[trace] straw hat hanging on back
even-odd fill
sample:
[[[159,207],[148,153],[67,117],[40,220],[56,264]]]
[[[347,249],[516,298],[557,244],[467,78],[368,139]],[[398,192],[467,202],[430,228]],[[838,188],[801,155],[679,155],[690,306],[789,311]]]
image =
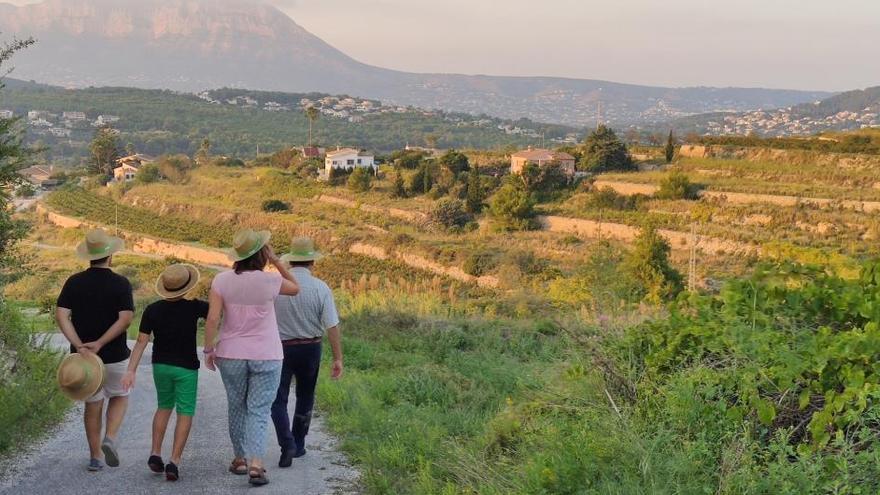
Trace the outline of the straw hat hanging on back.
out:
[[[271,236],[270,231],[255,231],[251,229],[244,229],[237,232],[233,238],[232,249],[229,256],[235,261],[242,261],[254,255],[267,244]]]
[[[159,296],[165,299],[174,299],[183,296],[195,288],[200,279],[200,274],[198,270],[195,266],[188,264],[174,264],[167,267],[158,278],[156,282],[156,291]]]
[[[72,400],[83,401],[95,395],[103,385],[105,377],[105,371],[103,362],[100,357],[95,354],[80,354],[76,353],[66,356],[59,366],[57,373],[57,379],[61,392]]]

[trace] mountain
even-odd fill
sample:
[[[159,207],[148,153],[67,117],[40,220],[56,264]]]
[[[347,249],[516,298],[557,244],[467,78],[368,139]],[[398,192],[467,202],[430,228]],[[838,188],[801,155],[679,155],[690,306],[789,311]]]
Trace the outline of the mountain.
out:
[[[604,81],[541,77],[512,77],[406,73],[367,65],[355,60],[308,32],[279,10],[258,0],[48,0],[21,7],[0,3],[0,31],[5,36],[35,36],[40,43],[15,59],[16,77],[71,87],[100,86],[130,86],[192,91],[223,87],[235,87],[270,91],[343,93],[420,107],[578,125],[592,125],[596,122],[598,101],[602,101],[602,118],[613,124],[639,124],[710,111],[782,107],[826,97],[830,93],[746,88],[666,88],[632,85]]]
[[[710,135],[754,134],[773,137],[810,135],[827,131],[842,131],[869,128],[880,128],[880,86],[865,89],[844,92],[819,101],[770,110],[758,110],[746,112],[730,112],[701,114],[675,120],[663,127],[674,127],[680,134],[691,133]]]

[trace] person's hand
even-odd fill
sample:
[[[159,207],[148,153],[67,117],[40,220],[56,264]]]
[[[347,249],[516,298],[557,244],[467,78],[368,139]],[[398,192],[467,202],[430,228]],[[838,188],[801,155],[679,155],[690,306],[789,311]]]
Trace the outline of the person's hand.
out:
[[[211,371],[216,371],[215,360],[215,356],[213,352],[209,352],[211,353],[205,353],[204,357],[205,363],[206,368],[210,370]]]
[[[102,347],[101,343],[95,342],[90,342],[88,343],[84,343],[77,347],[77,352],[84,355],[94,354],[98,354]]]
[[[271,245],[267,244],[264,247],[266,256],[268,260],[274,263],[278,261],[279,259],[275,253]]]
[[[331,373],[331,379],[338,380],[342,377],[344,368],[342,360],[334,360],[333,363]]]
[[[136,373],[133,371],[127,371],[124,375],[121,381],[121,384],[125,392],[127,392],[131,390],[135,384]]]

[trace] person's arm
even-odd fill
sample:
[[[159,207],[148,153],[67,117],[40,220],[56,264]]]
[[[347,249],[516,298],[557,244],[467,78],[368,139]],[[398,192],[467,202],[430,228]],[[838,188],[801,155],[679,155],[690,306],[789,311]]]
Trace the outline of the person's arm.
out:
[[[127,371],[124,376],[121,383],[125,391],[129,390],[135,385],[136,372],[147,345],[150,341],[151,337],[150,335],[139,331],[137,341],[132,351]]]
[[[62,333],[72,346],[80,353],[86,353],[91,352],[89,349],[85,348],[75,329],[71,320],[71,310],[67,308],[59,307],[56,310],[56,321]]]
[[[128,328],[133,320],[134,316],[134,311],[130,310],[124,310],[118,312],[118,318],[114,324],[98,339],[96,341],[82,344],[84,348],[88,349],[92,352],[97,353],[107,344],[124,333]]]
[[[280,295],[295,296],[299,293],[300,288],[298,283],[289,270],[289,267],[278,258],[271,247],[267,244],[264,248],[269,261],[274,265],[283,278],[281,287],[279,293]]]
[[[216,369],[214,363],[214,345],[219,328],[223,304],[223,300],[219,293],[212,289],[209,296],[209,307],[206,319],[204,342],[204,348],[205,364],[208,369],[212,371]]]
[[[331,374],[331,378],[335,380],[340,379],[343,373],[343,359],[340,327],[337,325],[328,329],[327,334],[330,342],[333,358],[333,362]]]

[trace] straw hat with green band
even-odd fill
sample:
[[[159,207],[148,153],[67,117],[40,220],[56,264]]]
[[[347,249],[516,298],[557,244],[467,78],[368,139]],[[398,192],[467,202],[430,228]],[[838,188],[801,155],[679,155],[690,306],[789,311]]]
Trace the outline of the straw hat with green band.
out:
[[[282,256],[281,260],[286,263],[297,262],[304,262],[315,261],[320,259],[324,256],[314,248],[315,246],[313,240],[307,237],[300,237],[293,239],[291,245],[291,249],[289,253]]]
[[[82,259],[88,261],[94,261],[106,258],[124,249],[124,242],[122,239],[108,235],[104,230],[100,229],[90,231],[86,235],[85,240],[76,247],[77,256]]]
[[[105,370],[103,362],[100,357],[95,354],[82,354],[74,353],[65,357],[59,366],[57,373],[57,379],[61,392],[72,400],[83,401],[95,395],[103,385],[105,377]]]
[[[230,255],[233,261],[241,261],[251,257],[263,248],[268,242],[271,236],[270,231],[255,231],[251,229],[244,229],[237,232],[233,239],[232,248]]]

